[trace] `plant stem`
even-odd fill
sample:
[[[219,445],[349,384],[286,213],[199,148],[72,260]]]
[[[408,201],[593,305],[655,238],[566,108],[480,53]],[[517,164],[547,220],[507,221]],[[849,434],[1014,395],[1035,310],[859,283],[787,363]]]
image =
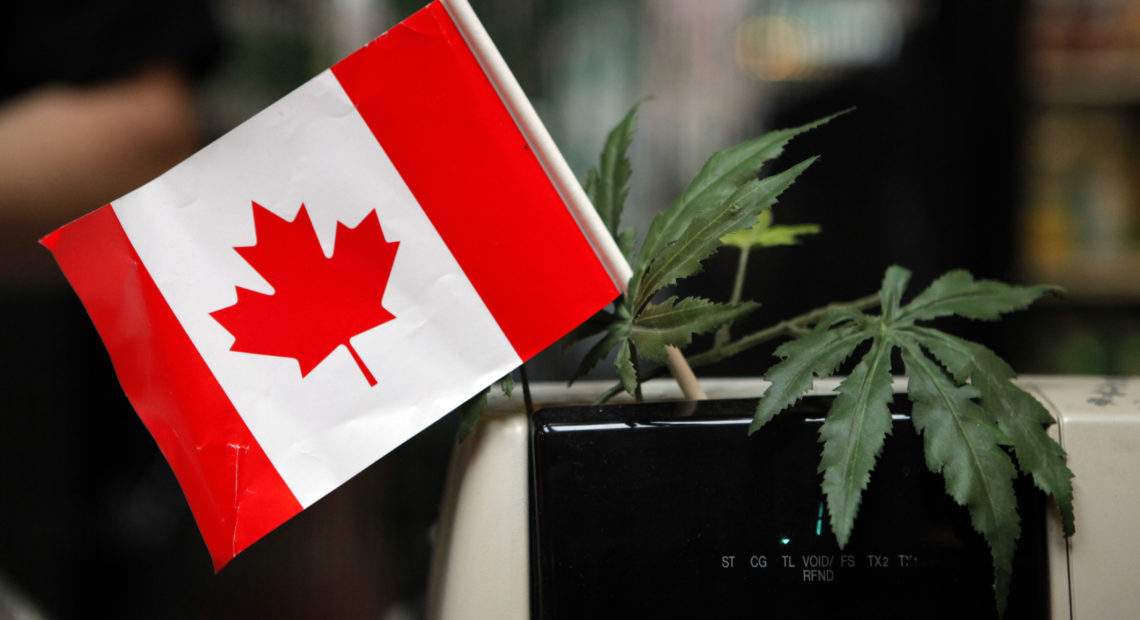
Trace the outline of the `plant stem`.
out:
[[[864,310],[878,306],[880,302],[880,294],[876,293],[850,301],[834,303],[818,308],[747,335],[737,340],[720,345],[714,345],[711,349],[688,358],[690,365],[695,368],[714,363],[740,353],[759,344],[784,336],[800,335],[804,330],[816,323],[833,310],[845,309]],[[638,372],[638,390],[642,382],[661,376],[666,372],[666,367],[656,367],[643,377]],[[602,394],[595,402],[604,403],[621,392],[623,388],[619,383]]]
[[[688,358],[693,368],[718,362],[769,340],[788,335],[795,335],[807,327],[813,325],[833,310],[846,309],[863,310],[877,306],[880,300],[879,294],[875,293],[852,301],[829,304],[755,332],[734,341]]]
[[[730,298],[729,303],[736,303],[740,301],[744,284],[751,247],[745,247],[740,250],[737,268],[734,281],[733,288]]]
[[[733,287],[728,304],[733,304],[738,303],[741,299],[743,287],[747,270],[748,259],[750,254],[751,246],[746,246],[740,249],[737,266],[734,279]],[[731,340],[731,321],[718,329],[714,339],[714,347],[721,346],[727,343]]]
[[[532,415],[534,413],[532,396],[531,397],[530,384],[525,363],[524,363],[519,366],[520,371],[523,394],[525,409],[528,416]]]

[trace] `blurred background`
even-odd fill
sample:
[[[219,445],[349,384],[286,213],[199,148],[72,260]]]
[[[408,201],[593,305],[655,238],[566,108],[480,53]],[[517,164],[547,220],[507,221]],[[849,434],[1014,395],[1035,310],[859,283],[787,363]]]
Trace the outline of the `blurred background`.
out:
[[[1060,283],[1068,292],[996,325],[950,326],[999,350],[1020,373],[1140,374],[1140,0],[715,0],[470,0],[571,165],[580,176],[595,163],[606,133],[636,101],[643,100],[631,156],[634,173],[626,221],[643,233],[653,213],[670,202],[712,152],[773,128],[790,126],[855,106],[855,111],[797,140],[773,171],[816,153],[824,156],[775,207],[776,224],[819,223],[823,231],[797,246],[753,252],[745,295],[764,304],[740,332],[826,303],[871,294],[891,263],[913,270],[912,293],[952,267],[1020,283]],[[0,618],[146,617],[420,617],[436,512],[457,422],[451,415],[249,549],[216,576],[174,478],[123,397],[95,331],[37,238],[134,188],[233,127],[422,6],[421,0],[53,1],[10,7],[0,39],[0,421]],[[738,257],[728,249],[711,259],[704,275],[682,284],[683,292],[726,299]],[[756,376],[773,361],[768,348],[707,370],[709,375]],[[531,365],[534,379],[564,379],[578,361],[550,352]]]

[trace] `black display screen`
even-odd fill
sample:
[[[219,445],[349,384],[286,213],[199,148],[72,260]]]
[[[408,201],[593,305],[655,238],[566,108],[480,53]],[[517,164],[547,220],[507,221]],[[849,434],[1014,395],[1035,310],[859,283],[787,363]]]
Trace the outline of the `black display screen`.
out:
[[[532,604],[535,617],[547,619],[717,617],[816,618],[995,618],[992,560],[983,538],[972,529],[967,511],[946,496],[942,479],[927,471],[905,398],[895,398],[893,428],[867,487],[849,544],[840,550],[833,535],[820,488],[818,430],[830,398],[812,396],[750,437],[747,432],[756,400],[548,408],[534,414],[532,440]],[[1044,540],[1044,498],[1024,479],[1017,490],[1023,521],[1007,618],[1046,618],[1049,603]]]

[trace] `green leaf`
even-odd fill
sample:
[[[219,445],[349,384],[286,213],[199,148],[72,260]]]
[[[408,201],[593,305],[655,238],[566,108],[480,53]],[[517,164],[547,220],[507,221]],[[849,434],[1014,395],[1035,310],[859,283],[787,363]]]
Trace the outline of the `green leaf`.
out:
[[[648,262],[656,258],[665,246],[687,236],[688,224],[709,209],[718,209],[745,183],[756,178],[762,165],[780,155],[787,144],[796,136],[828,122],[843,113],[836,114],[798,127],[770,132],[754,139],[713,154],[681,194],[668,209],[655,216],[646,235],[644,243],[635,260],[634,273],[643,270]]]
[[[509,373],[501,378],[496,384],[505,396],[509,398],[513,392],[515,385],[513,375]]]
[[[606,329],[605,335],[588,350],[569,380],[568,384],[572,385],[575,381],[589,373],[595,366],[608,356],[610,352],[620,345],[627,342],[631,325],[627,312],[626,316],[610,324]]]
[[[819,469],[823,474],[822,490],[826,496],[833,531],[841,549],[847,544],[860,503],[861,495],[870,480],[870,475],[891,426],[891,415],[887,405],[892,396],[890,369],[890,354],[892,346],[887,338],[876,337],[869,351],[838,388],[838,393],[819,431],[820,439],[824,444]]]
[[[898,313],[902,297],[912,272],[900,266],[895,265],[888,268],[885,273],[880,294],[882,315],[885,322],[891,322]]]
[[[628,183],[632,173],[631,166],[627,155],[634,133],[639,102],[632,107],[621,121],[608,134],[601,154],[599,168],[589,168],[584,184],[584,188],[588,198],[594,206],[606,228],[615,239],[620,250],[627,260],[631,257],[636,240],[636,233],[631,229],[619,230],[624,205],[630,190]]]
[[[975,280],[968,271],[956,270],[947,273],[936,280],[924,291],[903,308],[899,315],[899,321],[912,321],[926,320],[952,315],[958,315],[970,319],[991,320],[999,318],[1003,314],[1026,308],[1046,292],[1059,291],[1058,287],[1042,286],[1014,286],[991,280]]]
[[[654,362],[665,363],[667,359],[666,346],[686,347],[690,342],[693,335],[713,330],[722,325],[742,317],[758,308],[758,303],[744,302],[733,304],[719,304],[700,298],[686,298],[675,304],[677,297],[671,297],[660,304],[648,306],[639,316],[634,319],[630,335],[638,352]]]
[[[597,205],[599,201],[598,189],[599,181],[599,174],[597,168],[591,167],[587,172],[586,178],[583,184],[583,189],[591,203],[595,206],[595,210],[598,210]]]
[[[478,393],[457,408],[460,413],[460,423],[457,433],[457,441],[461,443],[472,433],[483,411],[485,410],[492,387],[498,386],[508,398],[512,394],[514,387],[513,375],[509,373],[495,382],[494,386],[489,386]]]
[[[457,442],[462,442],[468,438],[472,433],[480,416],[486,407],[491,388],[489,387],[481,391],[464,403],[457,409],[460,413],[460,423],[457,434]]]
[[[632,228],[628,228],[619,232],[615,240],[621,253],[628,261],[632,255],[636,242],[636,231]]]
[[[638,254],[638,261],[645,266],[640,270],[635,268],[629,289],[629,298],[633,300],[633,308],[642,308],[658,291],[680,279],[701,271],[701,262],[721,247],[720,238],[748,225],[758,213],[771,207],[779,196],[817,158],[810,158],[780,173],[764,179],[753,179],[745,183],[721,205],[695,213],[687,220],[682,237],[662,248],[645,262],[645,247]]]
[[[640,102],[631,107],[625,116],[608,135],[602,152],[598,177],[597,200],[594,204],[603,222],[611,233],[616,237],[624,204],[630,190],[628,183],[632,172],[627,153],[632,142],[636,121],[636,115]]]
[[[877,320],[849,307],[829,313],[808,334],[783,344],[775,353],[783,360],[770,368],[766,377],[772,384],[760,400],[750,433],[799,399],[811,386],[813,377],[832,373],[862,340],[874,338],[872,347],[844,382],[820,433],[825,446],[820,465],[834,532],[841,545],[846,544],[865,487],[890,424],[880,416],[889,395],[889,357],[895,346],[902,348],[915,429],[923,438],[927,467],[943,476],[948,495],[967,508],[974,527],[985,538],[993,556],[995,597],[1000,614],[1005,610],[1012,568],[1012,557],[1021,528],[1012,484],[1020,468],[1057,501],[1066,535],[1073,533],[1072,478],[1062,448],[1044,432],[1053,419],[1039,401],[1013,383],[1014,371],[989,349],[913,322],[954,314],[986,320],[1026,306],[1052,287],[1019,287],[986,281],[976,282],[967,272],[952,272],[939,279],[907,305],[901,303],[911,272],[897,266],[887,269],[879,295],[883,315]],[[1006,449],[1017,458],[1017,468]]]
[[[615,366],[621,383],[626,392],[632,395],[636,393],[638,382],[638,378],[636,368],[632,360],[632,355],[630,343],[628,339],[623,339],[619,345],[615,361]]]
[[[742,250],[757,247],[771,247],[793,245],[798,245],[800,236],[820,233],[821,228],[816,224],[807,224],[790,226],[782,225],[772,225],[772,213],[769,209],[756,216],[756,223],[749,228],[726,235],[721,238],[721,242],[725,245],[736,247]]]
[[[1020,528],[1013,485],[1016,470],[1002,446],[1003,434],[974,400],[980,393],[972,385],[958,385],[909,338],[900,334],[899,342],[903,350],[903,359],[909,381],[908,393],[913,404],[912,417],[915,427],[923,435],[927,465],[930,470],[943,476],[948,494],[958,503],[967,507],[974,527],[985,539],[990,547],[994,566],[994,588],[999,614],[1003,613],[1007,598],[1014,551]]]
[[[1066,455],[1060,445],[1047,434],[1046,429],[1056,421],[1038,400],[1012,382],[1016,374],[1000,357],[984,346],[958,338],[935,329],[911,326],[907,331],[942,363],[961,383],[968,378],[979,391],[981,406],[993,417],[1001,431],[1010,442],[1020,470],[1032,477],[1037,487],[1054,498],[1062,518],[1063,532],[1068,536],[1075,532],[1072,480],[1073,474],[1065,463]]]
[[[819,234],[822,229],[818,224],[801,224],[799,225],[777,225],[773,226],[763,233],[757,240],[757,244],[761,247],[771,247],[795,245],[799,244],[801,236]]]
[[[594,336],[605,331],[614,323],[620,320],[617,312],[610,312],[603,310],[596,313],[580,325],[564,336],[560,341],[562,348],[565,349],[576,343]]]
[[[751,435],[779,413],[799,400],[811,387],[815,377],[830,375],[848,357],[858,344],[874,335],[874,331],[865,325],[851,325],[830,329],[836,322],[849,320],[847,316],[832,316],[821,321],[813,331],[800,338],[786,342],[774,352],[784,360],[770,367],[764,378],[771,383],[760,400],[749,430]]]
[[[1046,424],[1041,417],[1052,419],[1038,400],[1009,381],[1000,381],[980,373],[974,380],[980,391],[982,406],[994,416],[999,428],[1010,441],[1021,470],[1032,476],[1036,486],[1053,497],[1061,515],[1063,532],[1067,537],[1075,534],[1075,523],[1073,503],[1072,473],[1065,463],[1066,457],[1064,450],[1046,433]]]

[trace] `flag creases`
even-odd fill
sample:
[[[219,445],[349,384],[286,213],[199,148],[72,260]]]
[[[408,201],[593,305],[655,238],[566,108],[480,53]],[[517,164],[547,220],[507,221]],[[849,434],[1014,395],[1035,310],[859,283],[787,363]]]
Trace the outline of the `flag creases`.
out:
[[[443,6],[435,2],[152,182],[44,238],[107,346],[124,391],[178,478],[217,567],[548,345],[616,298],[618,288],[579,223],[513,119],[515,115],[488,78]]]

